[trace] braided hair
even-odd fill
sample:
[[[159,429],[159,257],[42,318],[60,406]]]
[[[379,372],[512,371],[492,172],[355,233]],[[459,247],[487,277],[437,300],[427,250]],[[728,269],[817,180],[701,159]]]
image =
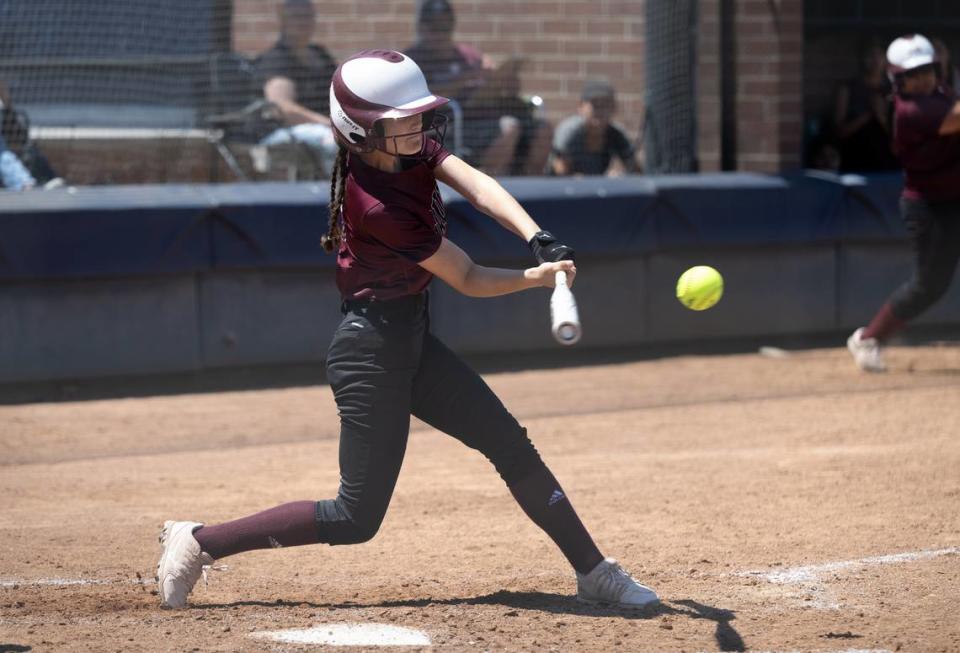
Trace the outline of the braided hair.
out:
[[[321,237],[321,245],[327,254],[338,251],[342,236],[342,229],[340,216],[344,200],[344,194],[346,174],[346,164],[347,152],[346,148],[340,146],[331,174],[328,232]]]

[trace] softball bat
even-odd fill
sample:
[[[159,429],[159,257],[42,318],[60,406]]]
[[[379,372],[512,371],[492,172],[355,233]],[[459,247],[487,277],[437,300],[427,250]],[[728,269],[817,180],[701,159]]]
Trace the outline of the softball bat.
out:
[[[575,344],[581,339],[582,331],[577,306],[575,298],[568,285],[566,272],[558,271],[555,278],[556,282],[550,301],[552,332],[558,343],[569,346]]]

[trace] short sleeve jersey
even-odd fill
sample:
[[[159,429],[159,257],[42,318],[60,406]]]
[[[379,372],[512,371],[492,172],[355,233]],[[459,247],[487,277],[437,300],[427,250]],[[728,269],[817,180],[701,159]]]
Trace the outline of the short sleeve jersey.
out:
[[[611,123],[608,127],[605,141],[607,145],[600,151],[589,151],[586,145],[586,129],[582,116],[571,116],[561,122],[557,127],[554,135],[553,148],[554,155],[566,158],[570,162],[572,174],[599,175],[605,174],[614,155],[626,163],[633,159],[634,149],[624,131]]]
[[[423,292],[434,276],[418,264],[437,252],[446,231],[446,212],[433,171],[450,154],[438,142],[431,140],[426,143],[425,158],[401,171],[388,173],[367,165],[358,157],[349,155],[342,216],[343,236],[338,254],[337,285],[344,299],[381,301]]]
[[[287,77],[296,84],[296,97],[298,103],[317,113],[329,116],[329,87],[338,64],[323,46],[309,45],[309,56],[306,62],[299,60],[283,41],[278,41],[275,46],[261,55],[256,63],[256,79],[260,89],[273,77]]]
[[[960,199],[960,135],[939,135],[938,130],[956,102],[954,95],[939,90],[929,96],[896,96],[894,137],[895,149],[903,167],[905,179],[903,196],[908,199],[939,201]]]

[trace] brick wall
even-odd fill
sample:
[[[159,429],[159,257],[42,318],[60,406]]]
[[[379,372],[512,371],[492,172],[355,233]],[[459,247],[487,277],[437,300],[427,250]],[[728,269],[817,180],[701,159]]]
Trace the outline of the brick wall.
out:
[[[644,0],[454,0],[458,21],[456,38],[475,45],[498,61],[511,56],[525,56],[529,59],[521,78],[524,93],[542,95],[548,118],[555,122],[576,110],[580,88],[587,76],[607,76],[619,90],[621,124],[636,137],[642,124],[644,81]],[[775,171],[799,166],[802,135],[802,96],[803,0],[734,0],[737,15],[736,52],[737,167],[744,170]],[[319,22],[316,39],[340,59],[357,50],[374,45],[401,49],[414,41],[415,0],[317,0]],[[698,32],[698,129],[700,165],[703,170],[720,169],[720,0],[699,0],[700,24]],[[277,34],[277,0],[234,0],[234,49],[251,54],[269,48]]]
[[[771,172],[800,167],[801,161],[803,118],[802,64],[803,54],[803,0],[736,0],[736,118],[737,169],[749,171]]]
[[[620,105],[619,119],[633,137],[637,135],[641,124],[644,42],[644,0],[453,0],[457,16],[456,39],[475,45],[498,61],[514,56],[525,56],[529,60],[521,75],[522,92],[543,96],[548,119],[555,121],[576,110],[582,83],[589,76],[607,76],[618,90]],[[339,60],[361,48],[377,46],[402,49],[413,42],[416,0],[317,0],[318,22],[316,37]],[[234,0],[234,49],[251,54],[268,48],[277,37],[277,0]]]

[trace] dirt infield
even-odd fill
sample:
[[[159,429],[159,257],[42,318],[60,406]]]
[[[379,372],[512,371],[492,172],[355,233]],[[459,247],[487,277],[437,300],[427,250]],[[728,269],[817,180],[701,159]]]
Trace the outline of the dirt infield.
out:
[[[780,359],[749,355],[674,358],[603,366],[495,374],[487,379],[525,425],[603,549],[662,594],[663,606],[640,614],[575,604],[573,576],[555,547],[523,515],[485,459],[441,434],[415,422],[403,473],[382,531],[371,543],[352,547],[313,547],[255,552],[227,559],[194,593],[190,610],[160,611],[153,579],[159,525],[167,518],[219,521],[290,500],[331,497],[337,486],[337,418],[328,387],[0,407],[0,651],[92,650],[307,651],[321,648],[253,638],[252,633],[336,623],[377,623],[416,628],[428,634],[435,650],[822,651],[960,651],[960,346],[892,347],[889,375],[858,375],[843,349],[809,350]]]

